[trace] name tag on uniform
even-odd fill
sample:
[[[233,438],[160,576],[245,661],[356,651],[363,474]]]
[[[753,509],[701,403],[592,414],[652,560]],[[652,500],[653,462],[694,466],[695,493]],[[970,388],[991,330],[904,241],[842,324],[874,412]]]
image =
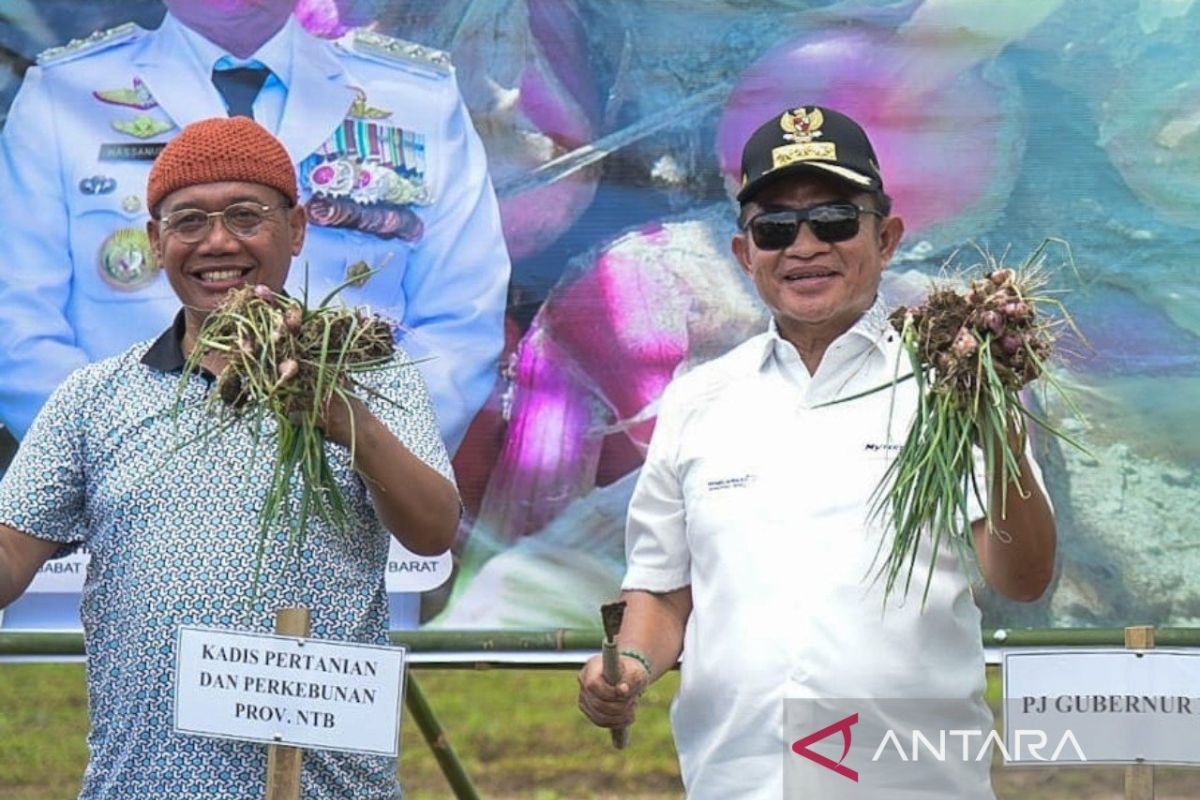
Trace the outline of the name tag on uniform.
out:
[[[101,144],[98,159],[102,161],[154,161],[167,143],[111,143]]]

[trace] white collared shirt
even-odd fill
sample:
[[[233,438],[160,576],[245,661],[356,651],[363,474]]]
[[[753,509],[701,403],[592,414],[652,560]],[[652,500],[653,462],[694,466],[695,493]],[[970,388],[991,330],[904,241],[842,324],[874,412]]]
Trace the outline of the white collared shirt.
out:
[[[694,608],[686,626],[682,685],[671,715],[689,798],[781,798],[785,745],[782,719],[784,698],[960,698],[971,706],[979,724],[989,729],[991,716],[981,698],[985,679],[979,615],[961,562],[944,547],[934,566],[926,607],[922,610],[921,595],[930,566],[930,544],[921,547],[909,595],[897,590],[884,608],[882,581],[872,581],[884,526],[868,518],[872,495],[899,448],[916,407],[917,391],[913,380],[853,400],[823,405],[889,383],[908,360],[879,300],[857,324],[831,344],[815,374],[809,375],[794,348],[771,330],[675,380],[663,395],[657,425],[628,513],[626,588],[664,592],[690,585]],[[948,797],[990,798],[987,764],[968,768]],[[983,515],[973,503],[973,519]]]
[[[168,13],[164,18],[162,25],[176,27],[178,33],[190,46],[199,62],[209,75],[218,62],[224,61],[227,67],[240,66],[256,62],[271,70],[271,74],[263,85],[253,104],[255,120],[273,133],[279,131],[287,95],[287,87],[291,85],[292,54],[296,27],[300,23],[292,14],[284,25],[249,58],[241,59],[234,57],[221,47],[180,22]]]

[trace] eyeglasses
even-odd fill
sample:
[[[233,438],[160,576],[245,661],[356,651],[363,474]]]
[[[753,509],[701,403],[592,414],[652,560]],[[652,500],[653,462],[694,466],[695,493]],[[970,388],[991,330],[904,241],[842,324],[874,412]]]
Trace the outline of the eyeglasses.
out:
[[[273,207],[253,202],[240,202],[229,205],[221,211],[206,212],[196,209],[183,209],[173,212],[162,219],[160,223],[163,230],[174,235],[182,242],[188,244],[198,243],[208,236],[214,217],[221,217],[226,230],[238,238],[247,239],[256,235],[270,213],[284,207]]]
[[[786,209],[762,212],[748,220],[744,227],[749,230],[755,245],[761,249],[771,251],[784,249],[791,245],[799,235],[801,223],[807,221],[815,237],[822,242],[831,243],[846,241],[856,236],[860,227],[860,214],[871,214],[884,218],[883,213],[847,202],[817,204],[807,209]]]

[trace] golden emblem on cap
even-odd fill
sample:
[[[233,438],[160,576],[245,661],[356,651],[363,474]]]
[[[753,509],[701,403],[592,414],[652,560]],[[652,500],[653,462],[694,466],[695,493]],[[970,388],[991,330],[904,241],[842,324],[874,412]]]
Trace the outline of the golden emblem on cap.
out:
[[[101,275],[108,284],[121,290],[134,290],[142,288],[152,282],[158,273],[158,263],[145,228],[128,227],[117,230],[102,243],[98,255],[98,266]]]
[[[807,109],[802,107],[785,112],[780,119],[780,126],[784,132],[782,139],[793,143],[773,148],[771,171],[800,162],[813,160],[826,161],[837,161],[837,148],[835,143],[813,141],[824,134],[820,129],[824,122],[823,112],[818,108]]]
[[[780,119],[780,126],[784,132],[783,139],[794,142],[808,142],[815,138],[822,136],[820,129],[824,121],[823,113],[819,108],[809,109],[800,107],[784,113]]]

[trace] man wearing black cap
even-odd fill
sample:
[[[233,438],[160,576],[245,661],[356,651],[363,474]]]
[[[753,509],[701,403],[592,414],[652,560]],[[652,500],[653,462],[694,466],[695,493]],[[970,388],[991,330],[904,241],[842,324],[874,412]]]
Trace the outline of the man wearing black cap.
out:
[[[964,566],[949,552],[921,544],[913,570],[931,578],[927,597],[884,594],[882,582],[871,581],[885,528],[870,519],[871,496],[895,455],[919,400],[913,381],[900,382],[895,391],[869,392],[893,380],[907,360],[888,321],[889,306],[877,295],[882,272],[900,244],[904,223],[892,213],[874,150],[858,123],[827,107],[788,108],[758,128],[743,149],[739,228],[731,247],[774,317],[768,331],[673,381],[661,400],[657,425],[629,510],[621,680],[612,688],[603,681],[598,657],[580,671],[580,707],[599,726],[630,725],[639,694],[682,656],[682,685],[671,715],[688,798],[895,797],[990,799],[989,758],[975,758],[992,725],[983,694],[985,676],[979,618]],[[1022,456],[1020,484],[990,493],[993,508],[1003,508],[1004,536],[983,536],[984,508],[971,508],[984,579],[1003,595],[1023,601],[1040,597],[1053,573],[1056,529],[1035,465]],[[849,748],[880,733],[866,712],[878,698],[893,698],[906,711],[938,709],[934,725],[977,735],[970,757],[891,769]],[[804,717],[814,703],[827,703],[826,716]]]

